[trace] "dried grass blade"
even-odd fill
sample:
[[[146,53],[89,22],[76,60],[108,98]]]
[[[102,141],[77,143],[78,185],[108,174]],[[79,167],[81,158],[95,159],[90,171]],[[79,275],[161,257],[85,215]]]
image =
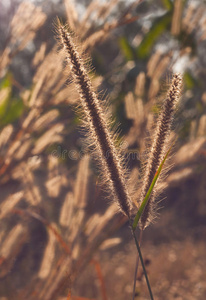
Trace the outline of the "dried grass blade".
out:
[[[100,288],[102,297],[103,300],[108,300],[108,296],[107,295],[105,283],[104,278],[102,272],[101,266],[99,262],[97,261],[99,260],[93,259],[92,258],[91,262],[94,266],[97,276],[97,277],[99,281]]]

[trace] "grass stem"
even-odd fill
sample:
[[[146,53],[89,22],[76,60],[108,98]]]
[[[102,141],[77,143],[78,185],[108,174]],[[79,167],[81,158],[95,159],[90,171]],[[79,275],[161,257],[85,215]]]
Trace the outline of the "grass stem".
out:
[[[139,264],[139,254],[137,253],[136,263],[134,277],[133,291],[133,295],[132,300],[133,300],[135,299],[136,285],[137,276]],[[143,232],[141,229],[139,239],[139,245],[141,248],[142,236]]]
[[[133,229],[131,225],[131,229],[132,233],[135,243],[139,256],[142,266],[143,270],[147,285],[149,291],[150,297],[151,300],[155,300],[154,299],[152,291],[149,280],[146,270],[144,263],[144,262],[141,251],[140,246],[138,242],[137,238]]]

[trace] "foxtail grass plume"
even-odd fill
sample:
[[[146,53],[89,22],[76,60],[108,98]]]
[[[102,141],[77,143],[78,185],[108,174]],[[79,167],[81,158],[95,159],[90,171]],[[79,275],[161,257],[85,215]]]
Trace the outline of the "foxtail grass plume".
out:
[[[160,114],[155,134],[148,161],[146,166],[145,175],[143,179],[143,184],[140,197],[140,203],[142,203],[151,184],[157,170],[165,154],[165,147],[167,144],[168,138],[170,131],[172,121],[176,105],[180,97],[182,85],[182,76],[179,74],[174,74],[172,80],[171,85],[167,94],[167,96],[164,102],[162,110]],[[154,207],[155,191],[153,191],[149,199],[147,204],[141,217],[140,224],[141,229],[144,229],[150,222],[152,218],[152,214]]]
[[[122,162],[121,157],[115,146],[114,136],[109,129],[107,118],[98,98],[92,87],[88,72],[85,67],[82,59],[79,54],[70,34],[66,28],[58,22],[58,33],[61,39],[61,42],[64,48],[67,59],[71,67],[71,71],[77,88],[80,95],[81,105],[85,119],[85,125],[88,130],[92,142],[98,151],[101,164],[104,170],[103,172],[114,198],[118,204],[122,212],[130,218],[130,204],[131,202],[129,194],[127,190],[127,185],[125,177],[125,171],[122,166]]]

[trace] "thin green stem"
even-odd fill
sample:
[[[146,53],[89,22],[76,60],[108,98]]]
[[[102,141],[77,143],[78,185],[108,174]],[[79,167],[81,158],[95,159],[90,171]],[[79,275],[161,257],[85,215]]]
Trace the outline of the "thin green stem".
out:
[[[139,255],[137,252],[136,264],[134,276],[133,292],[133,295],[132,300],[133,300],[135,299],[136,285],[137,276],[139,264]],[[143,232],[141,229],[139,239],[139,246],[141,247],[142,238],[142,234]]]
[[[151,300],[155,300],[154,299],[151,288],[148,276],[147,275],[146,269],[144,263],[140,247],[134,231],[132,227],[131,226],[132,231],[132,235],[133,235],[136,246],[139,256],[142,266],[143,270],[147,285],[149,291],[150,297]]]

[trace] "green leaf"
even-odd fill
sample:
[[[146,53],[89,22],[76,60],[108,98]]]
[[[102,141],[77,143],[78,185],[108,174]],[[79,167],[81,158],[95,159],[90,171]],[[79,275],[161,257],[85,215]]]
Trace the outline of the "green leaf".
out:
[[[134,54],[134,52],[126,37],[121,37],[119,40],[119,42],[120,48],[123,53],[125,56],[126,60],[133,60],[135,59]]]
[[[5,114],[6,114],[8,105],[9,105],[9,101],[11,97],[12,85],[12,75],[11,73],[7,73],[5,77],[1,80],[0,85],[1,100],[0,105],[0,119],[2,119]]]
[[[8,72],[2,80],[1,79],[0,86],[0,90],[6,88],[11,88],[12,86],[12,77],[13,79],[12,73]]]
[[[170,25],[172,17],[172,13],[171,12],[167,12],[167,13],[156,20],[153,25],[150,31],[147,33],[139,46],[136,51],[138,56],[138,57],[142,59],[147,57],[149,55],[152,48],[152,47],[156,41],[161,35],[163,32],[167,30],[169,25]]]
[[[163,166],[173,146],[173,143],[172,145],[167,152],[158,169],[159,170],[157,170],[152,182],[146,195],[137,213],[133,222],[132,227],[132,228],[134,232],[138,224],[140,218],[146,206],[152,191],[153,191],[153,189],[157,180],[158,179],[161,172]]]
[[[162,0],[162,2],[164,6],[167,10],[172,10],[173,8],[173,3],[169,0]]]
[[[18,98],[15,98],[11,99],[6,110],[6,112],[2,118],[1,117],[0,124],[2,126],[4,126],[10,123],[12,123],[18,119],[22,114],[24,110],[24,104],[22,100],[23,99]]]
[[[11,94],[11,90],[10,87],[6,87],[0,90],[1,96],[2,100],[1,98],[0,109],[0,119],[1,119],[5,116],[7,111],[7,107],[8,107]]]
[[[13,98],[12,95],[12,80],[13,76],[12,73],[8,72],[5,77],[1,80],[0,85],[0,92],[3,98],[1,101],[0,106],[0,127],[2,127],[17,120],[22,114],[24,110],[24,104],[21,98]]]
[[[186,89],[190,89],[194,88],[194,87],[197,83],[195,79],[193,77],[189,72],[185,72],[184,77],[184,81]]]

